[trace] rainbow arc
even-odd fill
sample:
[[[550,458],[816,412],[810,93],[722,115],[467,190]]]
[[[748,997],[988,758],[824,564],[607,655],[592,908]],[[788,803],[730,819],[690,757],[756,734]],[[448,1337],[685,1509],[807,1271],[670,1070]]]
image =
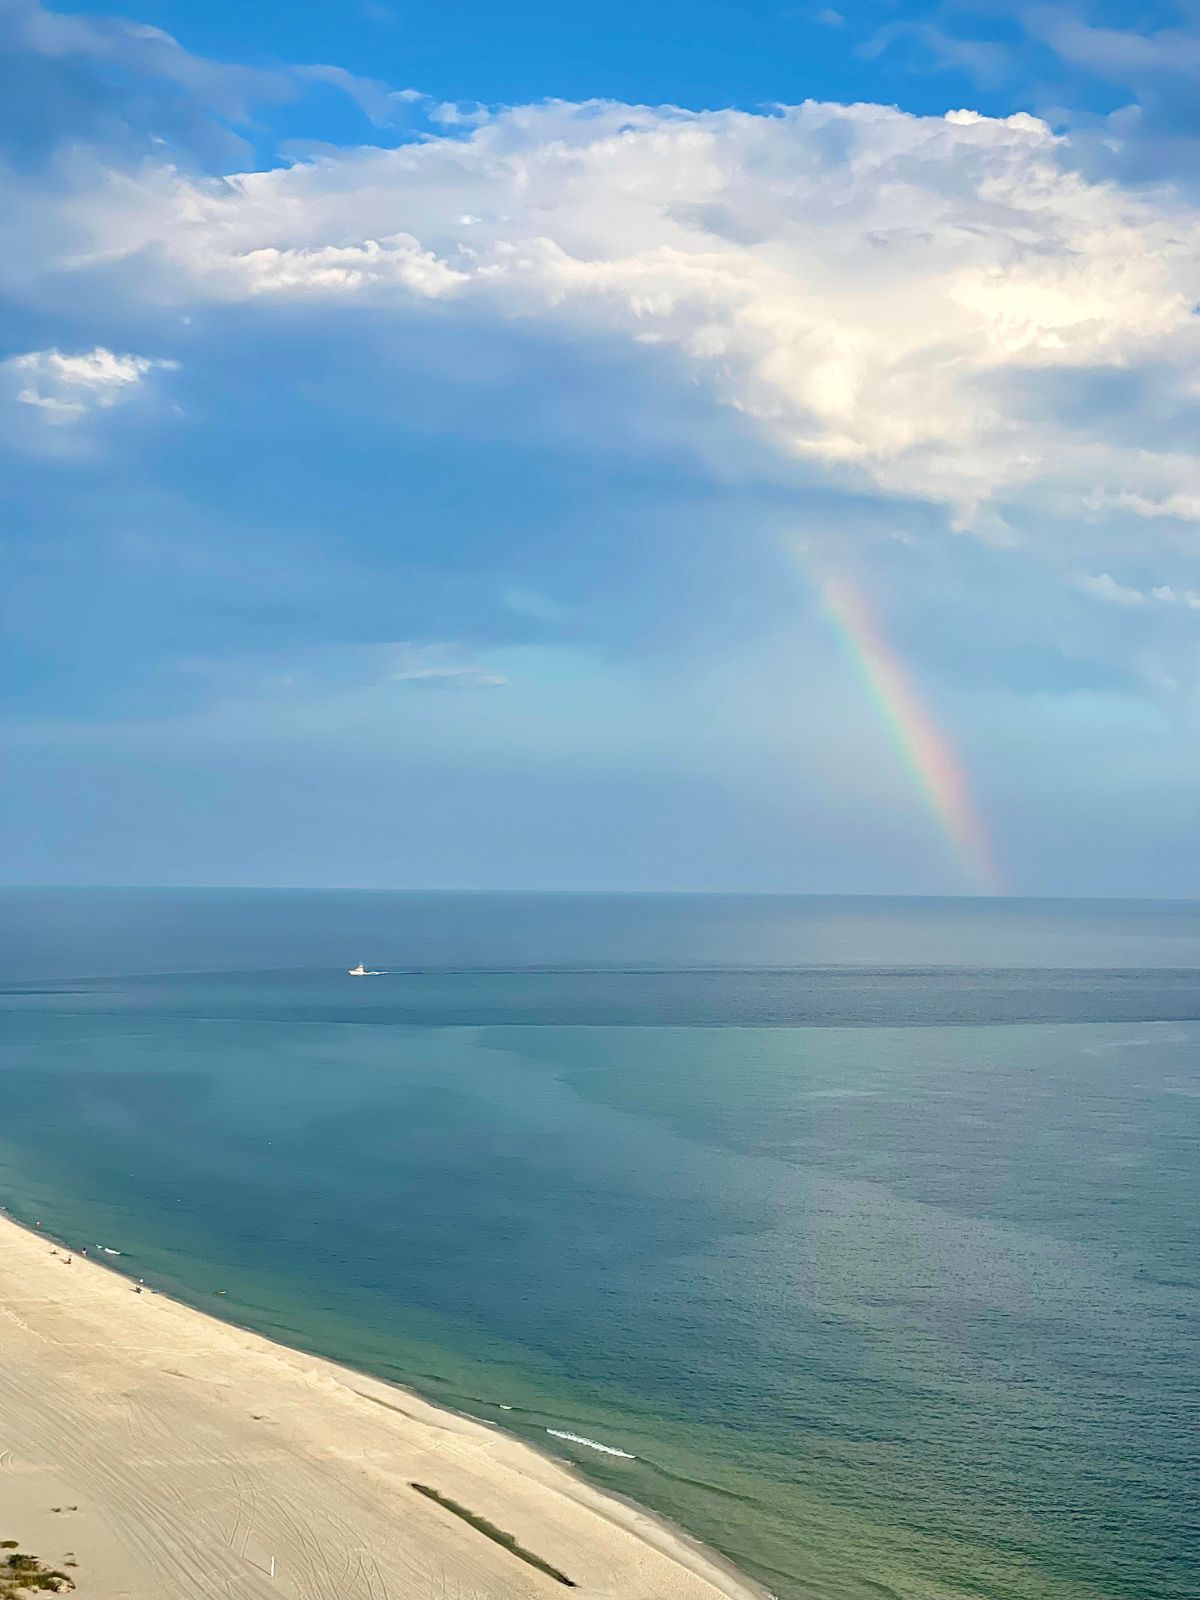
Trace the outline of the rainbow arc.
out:
[[[844,578],[829,578],[818,584],[822,602],[914,781],[972,885],[984,893],[1000,892],[994,849],[973,800],[968,779],[951,742],[921,698],[917,688],[858,588]]]

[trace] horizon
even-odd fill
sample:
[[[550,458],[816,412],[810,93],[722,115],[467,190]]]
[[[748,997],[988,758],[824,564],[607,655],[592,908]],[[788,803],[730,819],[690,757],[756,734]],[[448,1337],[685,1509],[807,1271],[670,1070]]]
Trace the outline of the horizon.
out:
[[[521,973],[539,985],[553,974],[771,972],[909,973],[923,993],[931,972],[1015,970],[1067,973],[1108,970],[1173,973],[1186,989],[1159,996],[1162,1017],[1194,1013],[1194,972],[1200,964],[1200,902],[1182,899],[1133,899],[619,891],[405,890],[310,887],[57,885],[0,889],[0,987],[23,982],[203,974],[303,973],[336,1010],[349,1003],[352,1015],[367,996],[343,991],[345,973],[359,961],[403,985],[424,973]],[[658,1003],[682,1018],[704,999],[663,994]],[[1056,1000],[1044,995],[1045,1021],[1079,985],[1072,979]],[[780,1002],[803,1006],[804,985]],[[403,1011],[415,997],[398,991],[393,1002]],[[663,1021],[653,1006],[637,1015]]]
[[[11,892],[216,893],[349,894],[441,897],[462,896],[558,896],[628,898],[667,898],[941,901],[960,903],[1043,903],[1200,905],[1200,895],[1068,895],[892,892],[784,889],[605,887],[566,885],[548,887],[518,886],[394,886],[339,884],[188,883],[30,882],[13,880],[0,882],[0,893]]]

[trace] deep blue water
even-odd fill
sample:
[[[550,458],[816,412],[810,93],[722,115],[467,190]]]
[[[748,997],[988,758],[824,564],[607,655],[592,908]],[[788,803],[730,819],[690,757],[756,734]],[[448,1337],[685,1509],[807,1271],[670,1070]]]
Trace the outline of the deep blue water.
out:
[[[565,1453],[607,1483],[664,1510],[729,1553],[781,1595],[928,1600],[1194,1600],[1200,1589],[1198,1406],[1200,1390],[1200,907],[1150,904],[9,891],[0,892],[0,1202],[77,1240],[124,1250],[121,1263],[202,1305],[416,1386]],[[365,981],[342,975],[359,956],[388,973]],[[584,1436],[625,1456],[561,1440],[548,1427]]]

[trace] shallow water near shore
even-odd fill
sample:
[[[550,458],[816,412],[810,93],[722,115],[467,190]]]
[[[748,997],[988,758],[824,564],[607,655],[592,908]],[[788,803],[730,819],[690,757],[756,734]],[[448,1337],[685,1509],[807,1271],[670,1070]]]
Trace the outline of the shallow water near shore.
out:
[[[453,907],[421,950],[413,901],[378,896],[361,920],[378,919],[368,961],[405,969],[357,982],[326,966],[169,975],[235,943],[248,906],[180,898],[171,912],[191,944],[138,946],[136,907],[123,944],[111,936],[112,908],[74,900],[63,941],[77,965],[10,964],[0,1044],[0,1203],[188,1300],[299,1345],[381,1373],[568,1456],[605,1484],[668,1514],[786,1597],[1194,1600],[1200,1581],[1195,1526],[1200,1137],[1200,913],[1194,908],[973,908],[791,902],[792,933],[778,901],[672,909],[537,903],[489,913],[498,965],[454,965]],[[320,911],[265,894],[250,908],[262,943],[276,913],[301,963],[355,898]],[[478,958],[479,914],[464,916],[461,949]],[[68,911],[41,900],[41,938]],[[557,941],[569,959],[550,966],[543,947]],[[111,933],[87,949],[87,919]]]

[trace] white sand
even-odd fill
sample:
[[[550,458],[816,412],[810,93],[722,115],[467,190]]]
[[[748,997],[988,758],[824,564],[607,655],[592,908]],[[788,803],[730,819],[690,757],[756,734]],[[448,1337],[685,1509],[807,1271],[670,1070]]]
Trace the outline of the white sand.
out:
[[[0,1535],[56,1566],[73,1551],[80,1600],[194,1600],[504,1600],[517,1596],[566,1597],[568,1590],[409,1486],[419,1480],[486,1519],[574,1580],[577,1594],[623,1600],[745,1600],[762,1592],[686,1537],[639,1509],[604,1495],[566,1468],[500,1432],[432,1406],[411,1393],[278,1345],[149,1292],[137,1296],[128,1279],[77,1256],[69,1267],[50,1241],[0,1217]]]

